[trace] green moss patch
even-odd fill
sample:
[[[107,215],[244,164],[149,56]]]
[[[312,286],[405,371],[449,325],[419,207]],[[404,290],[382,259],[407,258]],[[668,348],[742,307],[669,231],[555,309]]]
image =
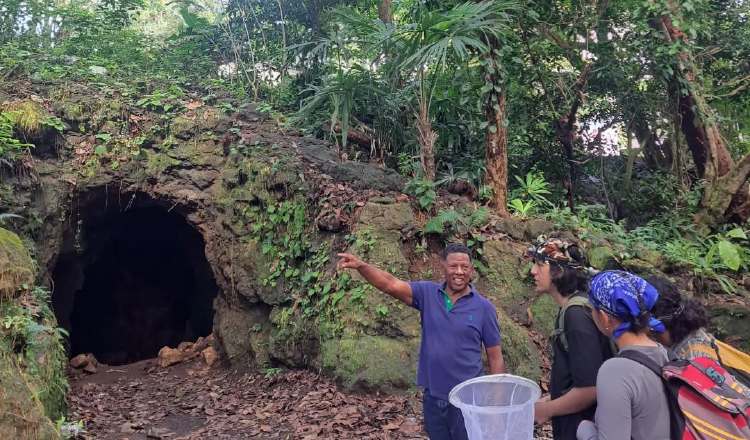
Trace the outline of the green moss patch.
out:
[[[401,341],[382,336],[363,336],[358,338],[348,338],[325,341],[321,347],[321,362],[323,369],[331,373],[340,380],[345,387],[353,389],[394,388],[405,388],[414,383],[416,371],[416,341]]]
[[[55,440],[61,438],[50,419],[45,416],[43,405],[34,392],[33,388],[20,368],[13,360],[13,355],[0,349],[0,438],[19,440]]]
[[[31,286],[34,280],[34,264],[28,252],[18,236],[14,233],[0,227],[0,298],[5,297],[11,297],[25,285],[27,290],[29,286]]]

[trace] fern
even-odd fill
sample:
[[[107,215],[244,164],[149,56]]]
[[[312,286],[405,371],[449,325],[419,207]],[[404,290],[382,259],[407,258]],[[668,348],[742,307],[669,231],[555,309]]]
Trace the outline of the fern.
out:
[[[15,137],[14,129],[16,122],[16,112],[10,111],[11,112],[6,111],[4,112],[0,112],[0,159],[4,162],[11,162],[17,159],[18,156],[34,146],[33,144],[26,143],[19,140]]]

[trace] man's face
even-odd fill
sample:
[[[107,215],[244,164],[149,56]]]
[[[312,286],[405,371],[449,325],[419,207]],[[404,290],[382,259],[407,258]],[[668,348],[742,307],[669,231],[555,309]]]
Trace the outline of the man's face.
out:
[[[533,267],[532,265],[531,273],[534,278],[535,284],[535,291],[538,293],[545,293],[550,291],[552,284],[551,276],[550,271],[550,264],[546,262],[541,261],[539,262],[534,262]]]
[[[443,267],[445,279],[448,287],[451,291],[456,292],[464,290],[468,285],[473,277],[474,271],[473,265],[469,256],[464,253],[449,253],[443,263]]]

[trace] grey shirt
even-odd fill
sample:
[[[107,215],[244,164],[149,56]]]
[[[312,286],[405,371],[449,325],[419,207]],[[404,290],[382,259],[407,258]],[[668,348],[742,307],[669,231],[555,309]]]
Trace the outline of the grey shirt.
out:
[[[577,433],[578,440],[670,440],[669,410],[663,385],[659,377],[646,367],[632,360],[618,357],[614,357],[606,361],[598,371],[596,384],[597,406],[595,417],[595,424],[587,420],[580,424]],[[656,347],[642,346],[625,346],[619,351],[634,350],[643,353],[661,365],[665,364],[668,359],[667,351],[661,346]]]

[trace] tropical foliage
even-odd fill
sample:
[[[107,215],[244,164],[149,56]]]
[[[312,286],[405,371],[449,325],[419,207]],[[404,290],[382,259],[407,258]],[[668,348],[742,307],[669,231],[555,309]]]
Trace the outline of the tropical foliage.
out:
[[[742,270],[746,266],[747,241],[736,232],[747,230],[750,152],[750,2],[734,0],[630,0],[626,1],[448,0],[97,0],[6,0],[0,7],[0,77],[4,82],[23,77],[39,82],[81,81],[99,90],[129,98],[134,105],[169,116],[179,110],[185,96],[199,96],[209,103],[218,96],[233,96],[235,106],[224,103],[228,112],[252,101],[280,122],[333,142],[342,159],[373,161],[395,169],[412,181],[407,189],[432,219],[426,232],[472,229],[470,215],[435,205],[440,191],[462,193],[501,215],[544,215],[619,233],[627,237],[657,236],[669,256],[686,259],[705,273]],[[0,167],[10,168],[33,152],[33,137],[26,133],[16,109],[0,108]]]

